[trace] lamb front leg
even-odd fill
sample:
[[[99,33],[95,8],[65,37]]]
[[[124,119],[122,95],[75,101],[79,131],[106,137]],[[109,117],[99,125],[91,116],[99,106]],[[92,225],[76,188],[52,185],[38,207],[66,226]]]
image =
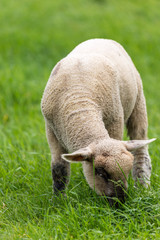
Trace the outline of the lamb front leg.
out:
[[[51,153],[52,157],[51,164],[52,175],[53,183],[53,189],[55,194],[57,194],[59,192],[63,192],[69,182],[70,174],[70,163],[63,160],[61,157],[62,154],[66,153],[66,152],[62,146],[59,143],[56,137],[48,123],[46,123],[46,132],[47,138]]]

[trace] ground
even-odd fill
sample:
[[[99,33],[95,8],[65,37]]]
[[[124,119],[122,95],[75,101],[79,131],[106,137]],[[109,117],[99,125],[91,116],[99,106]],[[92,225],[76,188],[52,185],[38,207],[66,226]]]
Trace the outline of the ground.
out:
[[[116,1],[100,0],[72,0],[66,1],[62,0],[56,1],[48,0],[44,1],[30,0],[17,1],[9,0],[1,0],[0,5],[0,115],[1,122],[0,127],[0,239],[10,240],[25,239],[135,239],[160,239],[160,158],[159,154],[160,118],[160,106],[159,95],[160,83],[159,79],[160,71],[159,63],[160,55],[160,30],[159,25],[160,17],[159,12],[160,4],[158,0],[127,1],[123,0]],[[150,145],[150,152],[153,167],[150,188],[146,190],[141,187],[134,188],[133,181],[129,177],[128,197],[125,204],[121,205],[119,209],[109,207],[105,200],[94,193],[87,184],[83,176],[81,164],[73,164],[70,184],[66,193],[66,198],[52,197],[52,184],[50,164],[50,154],[45,135],[44,121],[40,109],[41,96],[51,71],[56,62],[66,55],[78,44],[83,41],[92,38],[106,38],[113,39],[122,44],[132,58],[143,79],[144,91],[147,103],[149,123],[149,138],[157,138],[157,141]]]

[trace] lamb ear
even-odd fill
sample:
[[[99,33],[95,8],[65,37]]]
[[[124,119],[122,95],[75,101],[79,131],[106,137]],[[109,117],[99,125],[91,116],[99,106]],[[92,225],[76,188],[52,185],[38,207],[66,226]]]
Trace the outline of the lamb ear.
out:
[[[152,142],[156,140],[156,138],[148,140],[138,140],[124,141],[123,142],[128,151],[134,151],[147,145]]]
[[[88,147],[80,149],[79,150],[74,152],[70,154],[65,154],[61,155],[62,159],[66,160],[64,161],[73,162],[78,162],[87,161],[91,161],[92,157],[92,150]]]

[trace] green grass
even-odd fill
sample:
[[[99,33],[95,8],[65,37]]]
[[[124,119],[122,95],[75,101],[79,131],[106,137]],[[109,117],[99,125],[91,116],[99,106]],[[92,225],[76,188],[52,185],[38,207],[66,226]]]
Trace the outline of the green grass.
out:
[[[151,187],[147,190],[141,188],[135,189],[131,177],[129,181],[128,198],[125,204],[118,209],[110,208],[104,199],[98,196],[90,189],[85,180],[82,171],[81,164],[73,164],[71,179],[66,198],[57,197],[52,199],[52,183],[50,165],[50,154],[45,135],[44,121],[40,109],[40,100],[49,75],[56,62],[66,55],[79,43],[87,39],[99,37],[114,39],[123,45],[134,61],[142,77],[148,110],[149,126],[149,138],[160,137],[160,106],[159,95],[160,83],[159,79],[160,71],[159,63],[160,55],[160,30],[159,25],[160,17],[159,13],[160,5],[159,0],[143,0],[139,1],[111,0],[71,0],[67,1],[61,0],[56,1],[50,0],[42,1],[34,0],[12,1],[1,0],[0,5],[0,115],[1,122],[0,127],[0,239],[12,240],[23,239],[123,239],[160,239],[160,182],[159,178],[160,168],[159,151],[159,140],[151,144],[150,151],[153,167],[151,182]]]

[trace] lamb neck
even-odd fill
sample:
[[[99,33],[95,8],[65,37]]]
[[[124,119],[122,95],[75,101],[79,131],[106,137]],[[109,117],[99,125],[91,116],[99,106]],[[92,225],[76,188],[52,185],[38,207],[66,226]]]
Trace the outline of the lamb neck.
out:
[[[60,125],[58,127],[59,131],[55,130],[58,137],[59,141],[61,141],[67,150],[71,152],[87,146],[92,143],[100,139],[109,138],[108,132],[105,128],[102,118],[102,114],[97,105],[93,99],[84,93],[84,92],[80,94],[77,92],[73,94],[68,94],[63,100],[59,107],[59,112],[56,123],[55,122],[54,126]]]

